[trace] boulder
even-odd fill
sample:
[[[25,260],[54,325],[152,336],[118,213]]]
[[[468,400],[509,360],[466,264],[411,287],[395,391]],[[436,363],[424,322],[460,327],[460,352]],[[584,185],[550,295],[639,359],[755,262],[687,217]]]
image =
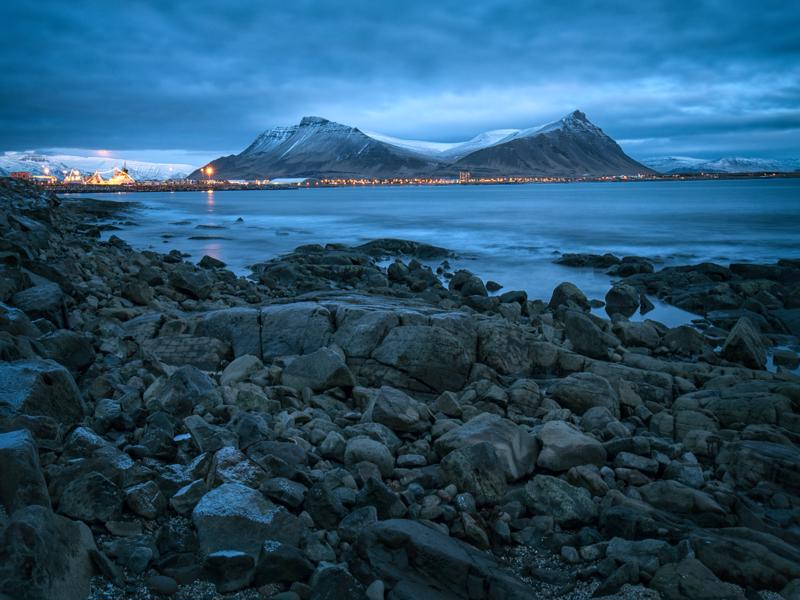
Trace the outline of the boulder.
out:
[[[606,311],[609,315],[620,314],[626,317],[633,315],[640,306],[640,294],[636,288],[627,284],[615,284],[607,293],[605,297],[606,307]]]
[[[232,352],[228,343],[213,337],[203,337],[191,335],[181,334],[179,335],[164,336],[146,340],[142,344],[143,351],[154,356],[160,361],[167,364],[181,367],[187,365],[206,371],[217,371],[224,360],[231,358]]]
[[[534,514],[552,516],[555,522],[563,527],[570,528],[588,525],[595,521],[598,516],[598,510],[589,493],[586,489],[573,486],[558,478],[545,475],[537,475],[525,485],[525,503]]]
[[[502,568],[491,554],[482,552],[465,543],[450,537],[437,528],[416,521],[397,519],[392,519],[376,523],[363,529],[356,544],[356,550],[361,563],[371,578],[395,583],[390,597],[446,599],[484,597],[494,599],[520,600],[537,596],[534,590],[511,573]],[[476,596],[476,591],[480,591],[481,596]]]
[[[541,446],[537,461],[537,465],[542,468],[557,472],[566,471],[576,466],[592,464],[599,466],[604,466],[606,459],[606,451],[601,442],[594,438],[584,434],[565,421],[547,421],[536,434]]]
[[[572,310],[566,312],[564,319],[566,336],[572,345],[573,349],[582,355],[605,360],[609,355],[609,349],[619,345],[619,340],[599,328],[588,315]]]
[[[746,600],[742,589],[732,584],[723,582],[701,562],[693,558],[685,558],[681,562],[665,564],[655,574],[649,585],[660,593],[664,600]]]
[[[557,383],[550,391],[553,398],[561,406],[568,409],[577,415],[582,415],[591,408],[599,406],[607,408],[617,418],[620,414],[620,403],[619,396],[604,377],[592,373],[580,372],[570,375]]]
[[[392,473],[394,469],[394,458],[392,454],[384,444],[366,437],[356,437],[347,441],[344,457],[345,465],[352,466],[363,461],[367,461],[377,466],[380,472],[383,477],[389,477]]]
[[[262,362],[258,357],[248,354],[244,354],[235,359],[229,364],[225,368],[220,376],[220,384],[224,386],[230,386],[243,381],[253,374],[265,368]]]
[[[382,386],[377,395],[370,404],[364,418],[383,425],[394,431],[401,432],[418,432],[426,430],[429,425],[429,413],[426,406],[418,402],[400,390],[387,386]]]
[[[58,512],[75,519],[91,523],[104,523],[119,517],[121,513],[123,504],[123,495],[120,489],[114,483],[97,471],[93,471],[73,479],[64,489],[59,499]]]
[[[63,326],[65,322],[65,315],[66,311],[65,302],[66,297],[60,286],[53,282],[46,282],[18,292],[11,297],[11,303],[32,318],[44,318],[50,320],[55,324]]]
[[[277,507],[270,502],[258,491],[237,483],[226,483],[207,493],[195,507],[192,513],[192,520],[198,532],[201,553],[206,556],[214,552],[229,550],[243,552],[257,558],[264,540],[273,540],[296,546],[304,534],[303,527],[295,516],[282,507]]]
[[[68,330],[60,329],[39,337],[37,341],[45,350],[47,357],[63,365],[74,373],[81,372],[90,366],[95,360],[95,353],[91,340],[81,334]]]
[[[147,407],[150,412],[161,410],[177,417],[185,417],[192,413],[196,405],[207,399],[215,396],[216,392],[214,384],[210,377],[195,367],[188,365],[179,368],[169,377],[162,376],[154,382],[145,390],[143,398]]]
[[[234,307],[210,312],[203,315],[196,324],[195,335],[216,338],[230,344],[235,357],[246,355],[262,356],[260,314],[258,308]]]
[[[472,358],[458,337],[442,327],[434,326],[406,325],[393,328],[372,354],[372,358],[380,363],[397,369],[436,392],[462,389],[466,383],[472,363]]]
[[[587,311],[590,310],[590,305],[588,300],[581,290],[576,286],[569,282],[561,282],[554,290],[548,305],[550,309],[555,310],[561,308],[573,308]]]
[[[739,363],[749,368],[756,369],[764,369],[767,361],[767,355],[765,346],[757,329],[747,317],[741,317],[728,335],[722,347],[721,356],[730,361]]]
[[[28,430],[22,429],[0,434],[0,503],[8,516],[17,510],[29,505],[39,505],[50,509],[51,505],[46,482],[40,466],[36,443]]]
[[[522,427],[509,420],[494,414],[484,413],[473,418],[463,425],[444,434],[435,441],[434,447],[439,456],[443,457],[457,449],[483,442],[487,442],[493,447],[498,458],[498,466],[509,481],[515,481],[533,472],[538,452],[536,439]]]
[[[181,292],[195,299],[203,300],[209,297],[212,290],[214,281],[212,277],[204,271],[197,269],[190,264],[186,263],[181,263],[172,270],[169,275],[169,282],[172,287]]]
[[[340,346],[349,358],[368,358],[390,330],[399,324],[399,319],[396,314],[386,311],[365,310],[347,306],[337,308],[336,315],[337,329],[333,339],[336,344]]]
[[[439,466],[439,479],[441,485],[453,484],[461,492],[470,492],[479,505],[497,503],[503,497],[507,488],[506,475],[497,467],[498,457],[493,445],[487,442],[480,442],[472,445],[462,447],[452,451],[443,458]]]
[[[84,416],[84,405],[82,397],[72,376],[66,368],[51,360],[32,359],[9,362],[0,362],[0,418],[10,418],[17,414],[24,415],[51,417],[61,424],[67,425],[74,424]]]
[[[355,384],[355,379],[340,354],[328,348],[321,348],[313,352],[292,359],[283,370],[281,377],[283,384],[296,389],[301,390],[308,387],[317,393],[335,387],[352,388]]]
[[[13,512],[0,535],[0,596],[22,600],[42,600],[46,599],[73,600],[83,600],[88,597],[93,567],[92,555],[97,551],[91,531],[85,524],[54,514],[44,506],[32,505]]]
[[[261,336],[262,360],[270,360],[279,356],[299,355],[311,353],[328,344],[333,331],[331,314],[326,308],[318,304],[309,302],[301,302],[292,304],[267,306],[261,309]]]

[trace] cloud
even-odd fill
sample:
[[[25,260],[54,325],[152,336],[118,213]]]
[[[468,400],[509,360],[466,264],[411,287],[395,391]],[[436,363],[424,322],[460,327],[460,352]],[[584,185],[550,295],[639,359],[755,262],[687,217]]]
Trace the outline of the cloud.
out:
[[[60,146],[125,150],[180,148],[197,152],[237,153],[264,127],[295,122],[304,114],[315,114],[391,135],[447,140],[465,139],[485,129],[529,126],[550,121],[578,107],[637,156],[659,153],[798,155],[800,87],[800,5],[770,0],[755,4],[746,0],[685,2],[533,2],[529,0],[368,2],[364,0],[227,1],[148,0],[111,4],[103,1],[11,0],[0,5],[0,20],[14,24],[0,41],[0,66],[5,78],[0,93],[0,150]]]

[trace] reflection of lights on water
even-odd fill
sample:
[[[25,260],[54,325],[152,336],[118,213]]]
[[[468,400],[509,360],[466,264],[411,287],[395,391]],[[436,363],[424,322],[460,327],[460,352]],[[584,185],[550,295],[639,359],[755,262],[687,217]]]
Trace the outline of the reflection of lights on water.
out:
[[[221,257],[221,243],[208,243],[203,246],[203,254],[207,255],[218,260],[222,260]]]
[[[208,189],[206,193],[207,193],[207,201],[206,199],[207,208],[209,212],[213,212],[214,202],[214,195],[213,197],[214,192],[212,189]]]

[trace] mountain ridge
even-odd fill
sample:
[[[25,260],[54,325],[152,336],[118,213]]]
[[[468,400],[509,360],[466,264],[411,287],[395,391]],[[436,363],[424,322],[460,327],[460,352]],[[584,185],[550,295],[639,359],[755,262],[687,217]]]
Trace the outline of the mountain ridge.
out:
[[[263,131],[242,153],[218,158],[210,163],[216,177],[227,179],[261,179],[285,177],[347,178],[370,177],[384,178],[453,176],[462,170],[469,170],[480,176],[565,176],[570,177],[651,174],[652,170],[626,155],[616,142],[595,125],[580,111],[576,110],[557,121],[526,129],[503,129],[484,132],[464,142],[423,142],[364,132],[358,128],[319,117],[303,117],[297,125],[276,127]],[[203,173],[199,168],[189,177],[202,180]]]

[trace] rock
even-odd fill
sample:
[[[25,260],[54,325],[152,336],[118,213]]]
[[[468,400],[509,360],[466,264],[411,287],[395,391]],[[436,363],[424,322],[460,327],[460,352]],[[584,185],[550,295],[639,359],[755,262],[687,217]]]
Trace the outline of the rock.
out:
[[[337,308],[336,315],[337,328],[333,339],[343,350],[349,358],[368,358],[390,330],[399,324],[398,315],[387,311],[365,310],[347,306]]]
[[[800,450],[797,446],[754,440],[747,440],[725,444],[717,456],[716,461],[719,468],[740,488],[747,490],[760,485],[764,482],[770,482],[796,494],[800,494]]]
[[[201,268],[210,269],[221,269],[226,267],[226,263],[214,257],[208,255],[204,255],[198,263]]]
[[[627,284],[615,284],[607,293],[605,297],[606,307],[606,311],[610,316],[614,314],[620,314],[626,317],[633,315],[640,306],[640,295],[636,288]]]
[[[472,358],[458,338],[446,329],[436,326],[407,325],[393,328],[371,355],[378,362],[397,369],[436,392],[448,390],[459,390],[464,387],[472,364]]]
[[[665,335],[663,339],[663,344],[673,353],[683,356],[690,357],[703,355],[712,348],[704,336],[692,327],[683,325],[669,330]]]
[[[457,449],[486,441],[493,447],[498,458],[498,466],[509,481],[515,481],[534,471],[537,455],[537,444],[535,438],[524,429],[509,420],[493,414],[484,413],[470,420],[463,425],[446,433],[437,439],[434,445],[437,454],[442,457]]]
[[[171,596],[178,592],[178,584],[173,578],[162,575],[150,575],[145,581],[147,588],[152,592],[164,596]]]
[[[299,390],[308,387],[317,392],[336,387],[352,388],[355,384],[355,379],[342,358],[338,353],[328,348],[321,348],[311,353],[300,356],[291,360],[288,365],[284,368],[281,376],[283,384]]]
[[[587,298],[579,288],[570,282],[564,282],[555,287],[548,305],[550,309],[555,310],[561,308],[574,308],[587,311],[591,309]]]
[[[194,508],[207,491],[206,483],[202,479],[198,479],[180,488],[169,500],[170,506],[178,513],[184,515],[191,513]]]
[[[221,550],[208,553],[205,557],[203,566],[205,576],[214,583],[217,591],[223,593],[232,592],[248,586],[253,579],[256,562],[253,554],[236,550]]]
[[[123,502],[123,494],[113,482],[98,472],[93,471],[71,481],[64,489],[60,498],[58,508],[59,512],[77,520],[94,523],[102,523],[117,518],[121,513]]]
[[[390,477],[394,469],[394,457],[387,447],[379,442],[365,437],[356,437],[347,441],[344,457],[345,465],[349,467],[363,461],[367,461],[376,465],[383,477]]]
[[[217,394],[213,381],[204,373],[195,367],[187,365],[179,368],[170,377],[161,377],[151,384],[144,393],[144,401],[150,413],[161,410],[177,417],[186,417],[192,413],[196,405],[211,398],[215,398]]]
[[[307,581],[313,572],[314,568],[312,563],[308,561],[300,550],[295,547],[272,540],[268,540],[263,544],[260,557],[253,581],[254,585],[259,586],[271,583],[292,583],[298,581]]]
[[[497,503],[507,491],[506,475],[496,467],[499,461],[494,446],[487,442],[480,442],[453,450],[443,458],[439,466],[439,479],[442,485],[454,484],[459,491],[472,493],[477,503],[482,505]]]
[[[614,324],[613,329],[614,333],[618,336],[624,346],[629,347],[642,347],[652,349],[657,348],[661,343],[661,336],[657,328],[650,320],[643,322],[636,322],[620,321]]]
[[[91,341],[82,335],[72,331],[61,329],[39,337],[36,341],[44,347],[47,357],[63,365],[75,374],[81,372],[90,366],[95,361],[95,353]]]
[[[226,446],[238,447],[238,440],[236,434],[225,428],[208,423],[203,418],[198,415],[192,415],[184,419],[184,423],[191,435],[192,439],[200,452],[215,452]]]
[[[268,360],[280,356],[299,355],[311,353],[327,345],[332,335],[332,318],[329,311],[319,304],[308,302],[301,302],[292,304],[268,306],[261,308],[261,318],[262,360]]]
[[[207,493],[192,511],[192,520],[197,530],[201,549],[205,556],[218,551],[232,550],[247,553],[254,557],[258,556],[264,540],[274,540],[296,546],[303,534],[303,529],[297,519],[282,507],[273,506],[260,492],[237,483],[226,483]]]
[[[28,430],[21,429],[0,434],[0,504],[5,510],[5,514],[10,515],[17,510],[29,505],[38,505],[50,509],[51,505],[46,482],[40,466],[38,453],[35,441]]]
[[[419,403],[403,392],[389,386],[382,386],[374,400],[366,411],[366,417],[374,422],[379,423],[397,432],[419,432],[428,429],[428,415],[427,408]]]
[[[525,485],[525,503],[535,514],[552,516],[556,523],[564,527],[570,528],[590,524],[597,519],[598,513],[597,507],[592,501],[591,497],[586,489],[573,486],[558,478],[545,475],[537,475]]]
[[[772,353],[773,363],[777,366],[781,366],[790,370],[794,370],[800,367],[800,355],[793,351],[788,349],[775,348]]]
[[[359,536],[355,550],[372,579],[396,582],[390,597],[404,598],[429,598],[434,599],[479,597],[476,593],[485,594],[484,590],[491,590],[490,598],[536,598],[535,591],[498,564],[490,554],[479,551],[465,543],[450,537],[434,527],[416,521],[394,519],[379,522],[363,530]]]
[[[58,325],[63,325],[65,321],[65,295],[58,283],[48,282],[27,288],[14,294],[11,299],[11,303],[32,318],[44,318],[50,320]]]
[[[10,418],[16,415],[48,416],[65,425],[74,424],[84,416],[84,406],[82,397],[72,376],[67,369],[51,360],[32,359],[9,362],[0,362],[0,418]]]
[[[557,472],[566,471],[575,466],[591,464],[601,466],[605,464],[606,458],[606,451],[602,444],[594,438],[584,434],[569,424],[563,421],[548,421],[537,431],[537,438],[542,446],[537,459],[537,465],[542,468]]]
[[[39,599],[82,600],[88,597],[90,580],[93,573],[92,552],[97,552],[92,533],[86,525],[54,514],[46,507],[33,505],[16,511],[9,519],[0,533],[0,595],[16,599]]]
[[[181,334],[154,338],[143,341],[142,348],[144,352],[155,357],[160,361],[169,365],[180,366],[188,365],[204,371],[217,371],[222,363],[233,355],[229,343],[212,337],[202,337]]]
[[[299,508],[303,503],[307,490],[306,486],[298,482],[293,481],[284,477],[274,477],[262,483],[259,489],[271,499],[293,509]]]
[[[582,415],[592,407],[605,407],[616,417],[620,415],[619,397],[605,378],[591,373],[582,372],[572,374],[557,383],[551,390],[551,394],[554,400],[577,415]]]
[[[223,371],[220,376],[220,384],[226,386],[230,386],[243,381],[253,374],[263,369],[264,365],[258,357],[248,354],[240,356],[232,361]]]
[[[655,574],[649,585],[654,589],[660,592],[664,600],[744,600],[745,596],[741,588],[729,583],[724,583],[699,561],[693,558],[686,558],[678,563],[672,563],[662,566]]]
[[[132,512],[147,519],[154,519],[159,515],[164,512],[167,506],[167,502],[157,484],[152,480],[130,487],[125,490],[125,502]]]
[[[606,360],[609,356],[609,348],[619,346],[619,341],[613,336],[604,332],[594,323],[590,317],[582,313],[572,310],[566,312],[564,318],[566,335],[575,351],[586,356]]]
[[[362,530],[378,521],[378,516],[377,509],[373,506],[365,506],[355,510],[343,518],[338,527],[339,535],[345,540],[349,542],[354,542]]]
[[[323,564],[314,574],[311,581],[311,592],[309,600],[339,600],[344,598],[358,600],[365,600],[364,588],[354,576],[342,566],[337,565]]]
[[[213,280],[205,271],[195,269],[191,264],[183,263],[176,266],[169,274],[169,283],[177,290],[193,298],[201,300],[208,298],[212,290]]]
[[[252,308],[234,307],[205,313],[196,324],[195,335],[219,339],[231,345],[234,357],[240,357],[246,355],[252,355],[262,358],[260,311]]]
[[[753,369],[765,369],[767,357],[765,347],[762,341],[760,333],[747,317],[741,317],[733,328],[722,346],[721,355],[725,359],[736,362]]]

